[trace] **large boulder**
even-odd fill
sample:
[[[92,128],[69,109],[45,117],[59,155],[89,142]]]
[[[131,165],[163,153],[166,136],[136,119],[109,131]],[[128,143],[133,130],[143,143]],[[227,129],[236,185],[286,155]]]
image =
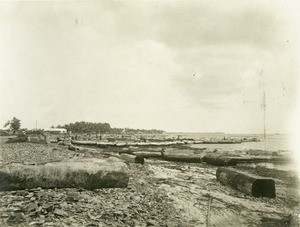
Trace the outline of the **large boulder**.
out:
[[[127,187],[129,178],[127,165],[117,158],[112,157],[107,159],[83,158],[66,160],[58,162],[49,163],[42,165],[26,165],[15,163],[10,164],[0,167],[0,190],[19,190],[39,187],[44,188],[82,188],[91,190],[101,188],[112,188]]]

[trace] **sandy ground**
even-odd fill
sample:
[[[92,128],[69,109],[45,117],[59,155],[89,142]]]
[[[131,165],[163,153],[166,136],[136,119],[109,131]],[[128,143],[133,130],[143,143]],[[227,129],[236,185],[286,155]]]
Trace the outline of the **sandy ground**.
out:
[[[221,183],[216,180],[215,172],[217,168],[205,163],[181,163],[171,162],[155,159],[147,159],[144,165],[129,163],[130,179],[128,188],[118,189],[101,189],[93,191],[78,189],[41,189],[6,192],[0,192],[0,226],[12,225],[17,226],[299,226],[299,199],[292,190],[294,187],[289,180],[281,177],[273,178],[276,183],[276,198],[272,199],[266,198],[254,198]],[[44,163],[48,161],[57,161],[61,159],[92,155],[68,150],[63,146],[24,143],[6,144],[1,142],[0,161],[3,165],[10,162],[21,162],[25,164]],[[255,174],[253,166],[244,164],[236,167]],[[98,157],[103,157],[100,151]]]

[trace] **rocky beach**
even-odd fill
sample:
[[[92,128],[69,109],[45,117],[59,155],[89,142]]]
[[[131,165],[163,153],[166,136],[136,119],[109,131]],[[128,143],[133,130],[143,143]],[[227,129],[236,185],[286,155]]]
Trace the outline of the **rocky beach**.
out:
[[[276,184],[276,198],[256,198],[219,182],[216,177],[216,171],[218,167],[204,162],[198,163],[167,161],[161,158],[146,158],[144,164],[125,162],[129,171],[129,181],[126,188],[104,188],[92,190],[86,190],[82,188],[57,188],[45,189],[40,187],[22,190],[6,191],[0,192],[0,208],[1,226],[299,226],[299,202],[297,177],[290,171],[281,172],[272,177]],[[1,166],[17,163],[33,166],[73,159],[88,158],[104,159],[117,156],[120,151],[141,151],[156,152],[161,147],[134,147],[124,148],[116,147],[100,148],[82,145],[80,150],[70,150],[69,146],[55,143],[50,144],[30,143],[5,143],[7,138],[1,137]],[[233,168],[258,176],[270,176],[270,169],[267,164],[247,163],[239,163]],[[224,151],[210,150],[193,148],[187,149],[188,145],[175,145],[164,149],[170,153],[187,153],[192,152],[199,155],[222,153],[224,156]],[[270,164],[275,167],[289,164]],[[278,153],[282,156],[289,155],[284,152]],[[257,171],[259,164],[262,168]],[[227,151],[227,155],[233,154]]]

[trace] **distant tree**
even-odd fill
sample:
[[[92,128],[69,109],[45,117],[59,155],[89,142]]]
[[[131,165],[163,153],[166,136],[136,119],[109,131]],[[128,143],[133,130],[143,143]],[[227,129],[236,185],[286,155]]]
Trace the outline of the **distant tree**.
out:
[[[12,130],[13,130],[13,134],[14,134],[19,130],[21,125],[20,120],[15,117],[12,117],[14,118],[10,121],[7,121],[4,126],[5,127],[9,126],[11,131]]]

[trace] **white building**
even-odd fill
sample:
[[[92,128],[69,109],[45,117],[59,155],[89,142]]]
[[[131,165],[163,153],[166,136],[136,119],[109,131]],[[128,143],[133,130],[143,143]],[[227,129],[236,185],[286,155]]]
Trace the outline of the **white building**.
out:
[[[67,130],[63,128],[50,128],[48,129],[44,129],[44,132],[48,133],[57,134],[62,134],[67,133]]]

